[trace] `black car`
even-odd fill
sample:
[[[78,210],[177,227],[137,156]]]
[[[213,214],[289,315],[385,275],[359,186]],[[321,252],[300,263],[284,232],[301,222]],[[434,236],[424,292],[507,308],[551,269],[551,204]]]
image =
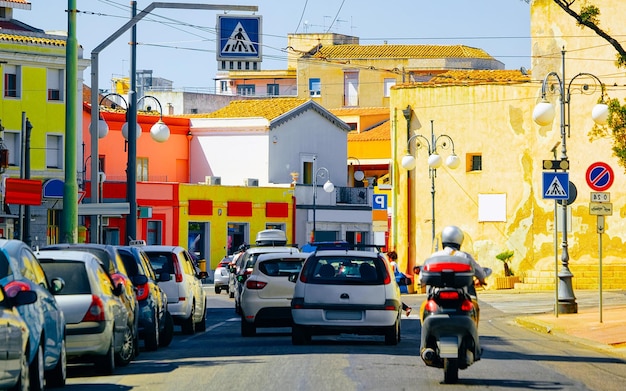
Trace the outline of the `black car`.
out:
[[[97,257],[109,274],[116,285],[121,283],[124,289],[120,297],[125,306],[129,316],[129,328],[132,334],[126,337],[132,339],[133,343],[125,344],[125,348],[116,358],[117,364],[121,366],[126,365],[138,354],[138,333],[139,307],[133,283],[129,277],[126,268],[116,247],[112,245],[89,243],[79,243],[73,244],[63,243],[42,247],[41,250],[73,250],[89,252]]]
[[[169,345],[173,337],[174,322],[171,315],[167,309],[167,296],[159,286],[157,282],[168,281],[172,278],[169,273],[156,274],[147,255],[141,248],[134,246],[118,246],[117,249],[122,259],[129,277],[134,284],[139,305],[138,336],[144,340],[145,348],[151,351],[156,350],[159,346],[164,347]]]

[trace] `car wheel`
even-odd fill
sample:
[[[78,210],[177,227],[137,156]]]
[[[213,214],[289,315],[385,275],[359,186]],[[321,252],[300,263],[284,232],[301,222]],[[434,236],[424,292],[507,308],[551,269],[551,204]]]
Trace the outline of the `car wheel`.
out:
[[[242,337],[250,337],[255,335],[256,333],[256,327],[254,323],[248,322],[245,320],[243,315],[242,313],[241,320],[241,333]]]
[[[221,292],[221,288],[217,286],[215,288],[215,293],[219,295]]]
[[[311,342],[311,336],[309,332],[305,327],[301,326],[293,325],[292,328],[292,344],[295,345],[303,345],[307,344]]]
[[[206,303],[205,303],[202,314],[202,317],[200,321],[195,324],[195,327],[196,331],[200,331],[202,332],[206,331]]]
[[[29,367],[28,360],[28,347],[27,351],[22,354],[20,365],[20,375],[17,383],[13,387],[9,388],[9,391],[29,391],[30,389]]]
[[[144,341],[146,350],[150,351],[154,351],[158,349],[159,341],[159,332],[160,326],[158,320],[158,315],[155,310],[153,317],[153,329],[149,331],[146,330],[145,335]]]
[[[35,391],[40,391],[44,389],[44,364],[43,349],[41,343],[37,348],[35,355],[29,367],[30,383],[30,390]]]
[[[400,321],[396,319],[396,322],[386,330],[385,335],[385,344],[388,345],[397,345],[399,341],[400,333]]]
[[[62,387],[65,385],[67,376],[67,363],[66,342],[65,337],[62,341],[60,354],[57,363],[53,369],[46,373],[45,377],[46,379],[46,385],[52,387]]]
[[[96,367],[96,371],[97,371],[101,374],[105,375],[109,375],[113,374],[115,367],[114,341],[114,338],[112,335],[109,348],[104,356],[99,357],[95,362]]]
[[[173,338],[174,330],[174,324],[173,319],[169,311],[166,311],[164,318],[164,324],[163,329],[159,336],[159,347],[165,347],[169,346]]]
[[[128,365],[134,356],[135,338],[133,334],[131,326],[127,325],[124,335],[124,338],[120,352],[115,354],[115,361],[118,366],[124,366]]]
[[[191,312],[189,318],[185,319],[182,325],[182,330],[183,334],[191,335],[195,333],[194,310],[195,304],[192,304]]]

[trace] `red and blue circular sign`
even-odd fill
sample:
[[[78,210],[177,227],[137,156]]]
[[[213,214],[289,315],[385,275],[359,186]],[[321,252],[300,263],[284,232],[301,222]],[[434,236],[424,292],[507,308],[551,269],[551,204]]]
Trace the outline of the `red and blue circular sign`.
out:
[[[590,188],[596,191],[604,191],[608,190],[611,186],[614,180],[614,174],[612,168],[607,164],[603,162],[597,162],[590,165],[586,173],[586,181]]]

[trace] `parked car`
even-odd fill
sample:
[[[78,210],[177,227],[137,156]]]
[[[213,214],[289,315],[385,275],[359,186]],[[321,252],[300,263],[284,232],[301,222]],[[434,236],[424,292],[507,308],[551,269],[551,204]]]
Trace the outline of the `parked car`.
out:
[[[29,353],[28,346],[29,334],[28,327],[20,315],[16,307],[35,303],[37,300],[37,294],[33,291],[17,291],[14,297],[7,296],[2,286],[0,286],[0,389],[29,390],[29,368],[28,361]]]
[[[148,256],[156,274],[168,273],[174,277],[167,281],[162,281],[158,284],[166,293],[168,301],[168,309],[174,320],[175,324],[181,325],[183,333],[192,334],[197,330],[206,331],[206,296],[202,286],[202,279],[207,277],[207,272],[198,272],[193,263],[192,258],[187,250],[179,246],[157,245],[140,246]]]
[[[233,255],[229,255],[222,259],[216,268],[214,272],[214,289],[216,294],[220,294],[222,290],[225,290],[227,294],[229,291],[230,265],[233,259]]]
[[[324,250],[314,252],[307,258],[299,275],[293,275],[289,278],[294,281],[295,285],[291,308],[294,324],[292,328],[292,343],[296,345],[309,343],[313,334],[339,334],[344,333],[357,334],[384,335],[386,345],[396,345],[400,339],[401,300],[400,291],[389,264],[382,253],[372,251],[350,250]]]
[[[129,338],[131,325],[128,310],[121,298],[125,290],[122,282],[116,282],[95,255],[89,252],[72,250],[43,250],[38,252],[39,259],[49,278],[56,282],[63,281],[63,287],[57,291],[56,297],[65,315],[67,322],[67,356],[76,362],[94,362],[97,370],[105,374],[112,374],[116,365],[127,365],[131,358],[127,355],[132,349],[133,340]]]
[[[72,250],[89,252],[97,257],[113,280],[115,284],[121,283],[124,289],[120,297],[128,312],[129,325],[128,332],[131,334],[127,336],[133,343],[124,345],[125,350],[116,357],[117,364],[121,366],[127,365],[138,353],[138,333],[139,307],[134,286],[128,275],[126,268],[115,246],[106,244],[84,243],[68,244],[65,243],[61,244],[56,244],[43,247],[42,250]]]
[[[300,271],[303,263],[309,254],[301,253],[269,253],[260,255],[257,259],[249,275],[240,277],[242,281],[241,304],[241,335],[245,337],[255,335],[257,327],[291,327],[293,322],[290,305],[294,290],[294,284],[288,280],[289,276]]]
[[[156,274],[147,255],[141,248],[133,246],[119,246],[117,249],[121,257],[129,277],[134,284],[139,305],[138,336],[143,339],[146,350],[153,351],[160,346],[164,347],[169,345],[173,337],[173,320],[167,308],[167,296],[157,283],[168,281],[172,278],[169,273]]]
[[[17,307],[18,311],[26,323],[29,329],[29,358],[30,390],[40,390],[44,388],[46,381],[48,385],[63,386],[66,380],[66,322],[63,310],[53,294],[58,285],[52,285],[48,279],[37,258],[30,248],[23,242],[19,240],[12,240],[0,239],[0,285],[3,285],[7,296],[15,297],[19,291],[34,291],[37,295],[37,299],[34,303]]]

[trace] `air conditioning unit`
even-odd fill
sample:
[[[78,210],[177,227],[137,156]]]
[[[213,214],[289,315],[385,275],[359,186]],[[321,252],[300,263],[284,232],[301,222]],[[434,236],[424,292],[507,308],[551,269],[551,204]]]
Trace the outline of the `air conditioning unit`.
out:
[[[208,185],[221,185],[221,177],[217,176],[205,176],[205,184]]]
[[[102,216],[104,217],[101,217],[101,226],[109,226],[109,219],[110,218]]]
[[[258,187],[259,185],[258,179],[252,178],[245,178],[244,181],[244,186],[251,186]]]

